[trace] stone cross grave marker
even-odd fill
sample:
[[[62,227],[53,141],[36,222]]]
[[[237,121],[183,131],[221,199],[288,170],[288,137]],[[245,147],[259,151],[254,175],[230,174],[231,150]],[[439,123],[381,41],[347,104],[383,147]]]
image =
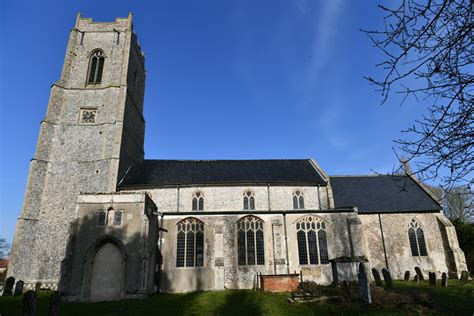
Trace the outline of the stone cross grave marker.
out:
[[[373,268],[372,271],[373,276],[377,287],[383,287],[383,283],[381,279],[381,277],[379,271],[375,268]]]
[[[23,295],[23,311],[22,315],[25,316],[36,316],[37,314],[37,297],[35,292],[30,290]]]
[[[404,275],[404,279],[405,281],[409,281],[410,279],[410,271],[406,271]]]
[[[435,286],[437,285],[436,273],[434,272],[429,272],[429,284]]]
[[[368,277],[365,270],[364,264],[361,262],[359,265],[358,279],[359,287],[359,296],[362,301],[367,304],[371,304],[372,303],[371,298],[370,286]]]
[[[392,289],[393,287],[393,281],[389,271],[385,268],[383,268],[382,271],[383,276],[386,284],[387,288]]]
[[[443,287],[447,287],[447,275],[444,271],[442,274],[441,285]]]
[[[15,278],[13,277],[8,277],[6,280],[2,296],[8,296],[12,295],[12,292],[15,281]]]
[[[419,276],[419,280],[422,281],[424,280],[424,277],[422,272],[420,268],[419,267],[415,267],[416,274]]]
[[[18,280],[20,281],[16,282],[14,293],[14,296],[18,296],[22,294],[23,292],[24,282],[22,280]]]

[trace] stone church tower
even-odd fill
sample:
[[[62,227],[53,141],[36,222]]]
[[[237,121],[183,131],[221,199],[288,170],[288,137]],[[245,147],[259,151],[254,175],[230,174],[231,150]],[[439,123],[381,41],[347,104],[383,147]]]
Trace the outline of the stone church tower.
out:
[[[75,26],[70,33],[61,78],[52,85],[46,117],[42,120],[36,151],[31,162],[22,212],[18,220],[12,251],[9,274],[28,283],[41,282],[55,288],[60,274],[60,268],[65,252],[71,222],[75,217],[77,196],[82,192],[115,192],[120,179],[135,161],[142,161],[144,157],[144,128],[143,105],[145,78],[144,56],[132,27],[132,16],[117,18],[114,22],[98,23],[88,18],[81,18],[79,13]]]

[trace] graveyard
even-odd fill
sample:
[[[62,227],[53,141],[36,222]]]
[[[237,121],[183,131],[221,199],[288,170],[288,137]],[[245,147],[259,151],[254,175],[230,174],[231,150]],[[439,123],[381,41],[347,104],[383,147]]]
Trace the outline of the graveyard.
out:
[[[378,288],[375,283],[370,284],[371,304],[364,303],[359,296],[360,291],[359,286],[356,282],[338,286],[316,286],[317,297],[333,297],[326,300],[308,302],[298,301],[291,302],[292,293],[272,293],[253,290],[235,290],[200,292],[196,292],[181,294],[157,294],[143,300],[126,300],[96,303],[69,303],[63,302],[59,304],[52,303],[55,299],[54,292],[48,291],[39,291],[37,295],[37,315],[54,315],[54,308],[62,315],[134,315],[153,314],[202,315],[233,315],[245,313],[255,315],[291,315],[338,314],[396,315],[414,314],[472,315],[474,311],[474,283],[470,281],[453,280],[449,278],[445,287],[441,285],[442,279],[438,279],[436,285],[430,284],[428,277],[416,282],[412,279],[408,281],[400,281],[394,280],[390,289],[385,282]],[[21,315],[25,294],[0,297],[0,312],[1,316],[10,315]]]

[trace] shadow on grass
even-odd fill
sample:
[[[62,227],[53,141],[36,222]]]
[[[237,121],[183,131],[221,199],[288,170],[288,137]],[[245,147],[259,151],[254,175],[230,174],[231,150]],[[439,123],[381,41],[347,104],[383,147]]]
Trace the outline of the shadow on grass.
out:
[[[262,301],[261,303],[259,292],[247,290],[228,290],[226,294],[224,302],[216,311],[216,315],[262,315],[262,309],[261,311]]]

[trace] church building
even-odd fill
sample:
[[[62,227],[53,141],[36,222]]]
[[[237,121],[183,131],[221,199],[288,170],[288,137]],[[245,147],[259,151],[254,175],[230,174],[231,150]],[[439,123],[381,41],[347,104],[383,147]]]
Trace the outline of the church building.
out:
[[[286,275],[295,273],[320,284],[357,279],[357,269],[352,268],[362,262],[369,268],[387,268],[394,278],[403,278],[404,271],[445,272],[454,278],[467,268],[464,254],[458,244],[455,228],[443,214],[441,205],[426,187],[410,174],[396,175],[329,176],[314,159],[236,160],[144,160],[145,120],[143,110],[146,72],[144,55],[133,29],[131,15],[111,22],[97,22],[79,15],[70,33],[61,76],[52,86],[47,112],[41,124],[35,155],[31,161],[23,208],[17,223],[8,275],[24,281],[27,289],[40,283],[41,288],[59,290],[66,299],[80,301],[97,301],[146,296],[158,292],[186,292],[200,290],[248,289],[259,288],[259,275]],[[338,263],[347,263],[346,268],[339,270]]]

